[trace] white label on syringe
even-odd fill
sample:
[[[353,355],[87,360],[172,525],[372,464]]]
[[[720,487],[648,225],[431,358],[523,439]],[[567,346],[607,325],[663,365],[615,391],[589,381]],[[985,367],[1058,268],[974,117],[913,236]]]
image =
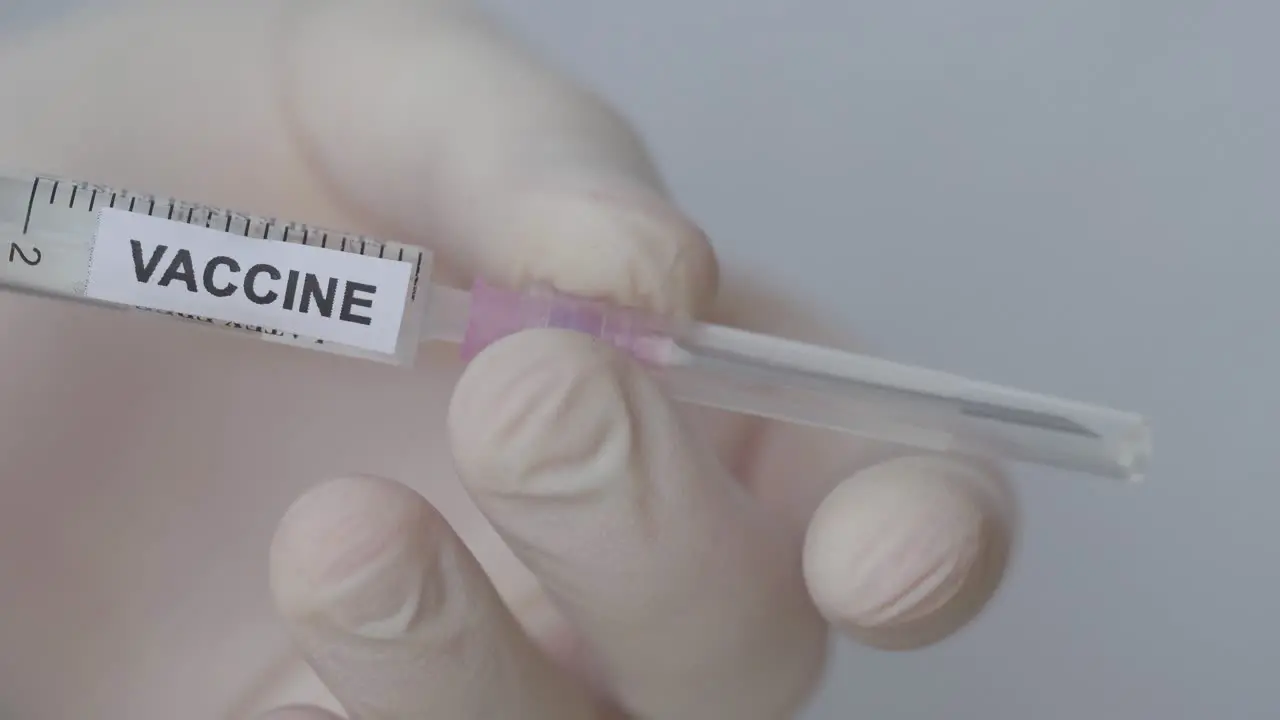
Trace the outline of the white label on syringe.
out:
[[[100,212],[87,275],[86,296],[97,300],[262,327],[382,353],[395,353],[414,267],[408,263],[304,245],[254,238],[107,207]]]

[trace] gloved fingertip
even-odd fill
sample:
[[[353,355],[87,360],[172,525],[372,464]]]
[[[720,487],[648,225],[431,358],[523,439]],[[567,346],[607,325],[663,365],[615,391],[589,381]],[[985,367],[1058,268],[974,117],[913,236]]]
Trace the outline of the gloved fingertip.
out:
[[[589,718],[593,701],[574,680],[553,664],[529,641],[475,558],[429,501],[405,485],[372,477],[334,480],[309,491],[285,514],[272,547],[272,588],[296,643],[335,699],[354,716],[369,718],[471,717]]]
[[[887,649],[907,649],[930,644],[950,635],[972,619],[993,594],[1003,574],[1010,541],[1005,515],[981,486],[993,481],[972,466],[943,458],[910,457],[893,460],[868,469],[843,482],[822,503],[809,524],[804,551],[805,578],[816,605],[831,622],[865,643]]]
[[[602,465],[629,462],[632,419],[625,385],[626,361],[618,352],[584,334],[565,330],[533,330],[506,337],[482,351],[470,364],[456,386],[448,414],[451,440],[460,475],[471,490],[494,495],[566,500],[581,499],[596,494],[609,472],[601,472]]]
[[[432,528],[444,528],[443,518],[423,516],[430,507],[405,486],[388,480],[356,477],[330,481],[311,490],[294,503],[280,523],[271,548],[271,585],[278,605],[289,618],[310,628],[335,630],[370,639],[391,638],[403,634],[436,594],[428,591],[426,576],[435,566],[439,547]]]
[[[717,293],[720,269],[706,233],[666,199],[634,183],[613,183],[588,175],[583,181],[559,186],[548,182],[514,192],[502,206],[503,210],[493,215],[482,234],[491,241],[482,246],[485,253],[480,265],[496,280],[519,287],[534,283],[549,283],[561,291],[601,299],[663,315],[684,318],[698,317],[709,311]]]

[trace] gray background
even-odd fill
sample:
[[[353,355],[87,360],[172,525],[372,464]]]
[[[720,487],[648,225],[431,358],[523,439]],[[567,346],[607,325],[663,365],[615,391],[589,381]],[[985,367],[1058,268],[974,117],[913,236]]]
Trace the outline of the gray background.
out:
[[[1280,557],[1274,518],[1280,497],[1275,446],[1280,294],[1280,84],[1280,6],[1273,2],[1090,1],[1050,4],[1005,0],[782,3],[763,0],[653,0],[621,4],[586,0],[491,0],[524,34],[607,94],[643,128],[683,202],[712,234],[725,261],[768,271],[891,357],[992,380],[1148,412],[1155,421],[1157,453],[1147,485],[1125,488],[1033,468],[1018,472],[1026,532],[1006,587],[979,622],[935,649],[897,656],[844,646],[810,718],[1259,718],[1280,716],[1275,686],[1280,660]],[[0,4],[0,21],[63,8],[75,0],[8,0]]]

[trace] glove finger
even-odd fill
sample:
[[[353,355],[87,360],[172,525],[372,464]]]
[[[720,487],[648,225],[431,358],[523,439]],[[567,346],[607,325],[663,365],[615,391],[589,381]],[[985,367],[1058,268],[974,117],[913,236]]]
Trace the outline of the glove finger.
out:
[[[991,493],[990,477],[969,464],[939,457],[904,457],[870,467],[845,480],[822,502],[808,527],[804,552],[805,577],[812,597],[825,616],[844,632],[869,645],[885,649],[911,649],[938,642],[967,624],[991,598],[1004,574],[1011,543],[1010,513],[1000,497]]]
[[[380,0],[365,3],[325,2],[308,4],[296,14],[282,66],[281,86],[290,122],[318,173],[371,224],[392,236],[418,238],[440,251],[451,282],[465,282],[476,273],[501,283],[548,282],[565,291],[609,298],[630,305],[680,315],[700,312],[715,294],[717,273],[714,257],[703,233],[672,206],[639,138],[606,104],[553,69],[466,2],[433,3]],[[333,52],[357,38],[371,39],[359,55]]]
[[[405,486],[382,479],[341,479],[317,487],[299,499],[281,521],[271,549],[271,583],[275,601],[297,643],[321,679],[346,710],[356,717],[385,719],[515,717],[554,720],[596,717],[592,702],[584,690],[537,650],[505,607],[479,565],[445,521],[426,500]]]
[[[604,681],[622,708],[638,717],[736,719],[789,717],[813,689],[825,658],[826,626],[808,598],[801,578],[798,542],[752,500],[662,394],[655,382],[621,353],[580,333],[541,329],[517,334],[491,345],[470,364],[456,388],[448,419],[458,471],[482,511],[563,611],[600,664]]]
[[[322,708],[307,706],[291,706],[274,709],[260,716],[257,720],[344,720],[343,718]]]

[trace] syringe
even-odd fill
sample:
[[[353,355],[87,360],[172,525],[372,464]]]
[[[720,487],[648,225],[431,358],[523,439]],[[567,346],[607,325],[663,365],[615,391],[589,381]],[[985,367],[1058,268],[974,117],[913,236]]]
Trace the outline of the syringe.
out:
[[[432,283],[432,253],[420,247],[166,197],[41,174],[0,173],[0,288],[119,309],[141,309],[278,343],[406,366],[413,365],[420,342],[441,341],[459,344],[465,359],[507,335],[529,328],[564,328],[587,333],[635,356],[680,401],[844,432],[927,451],[1040,464],[1122,480],[1141,480],[1151,451],[1149,425],[1141,415],[1026,392],[866,356],[710,324],[673,320],[541,288],[499,288],[478,280],[469,291]]]

